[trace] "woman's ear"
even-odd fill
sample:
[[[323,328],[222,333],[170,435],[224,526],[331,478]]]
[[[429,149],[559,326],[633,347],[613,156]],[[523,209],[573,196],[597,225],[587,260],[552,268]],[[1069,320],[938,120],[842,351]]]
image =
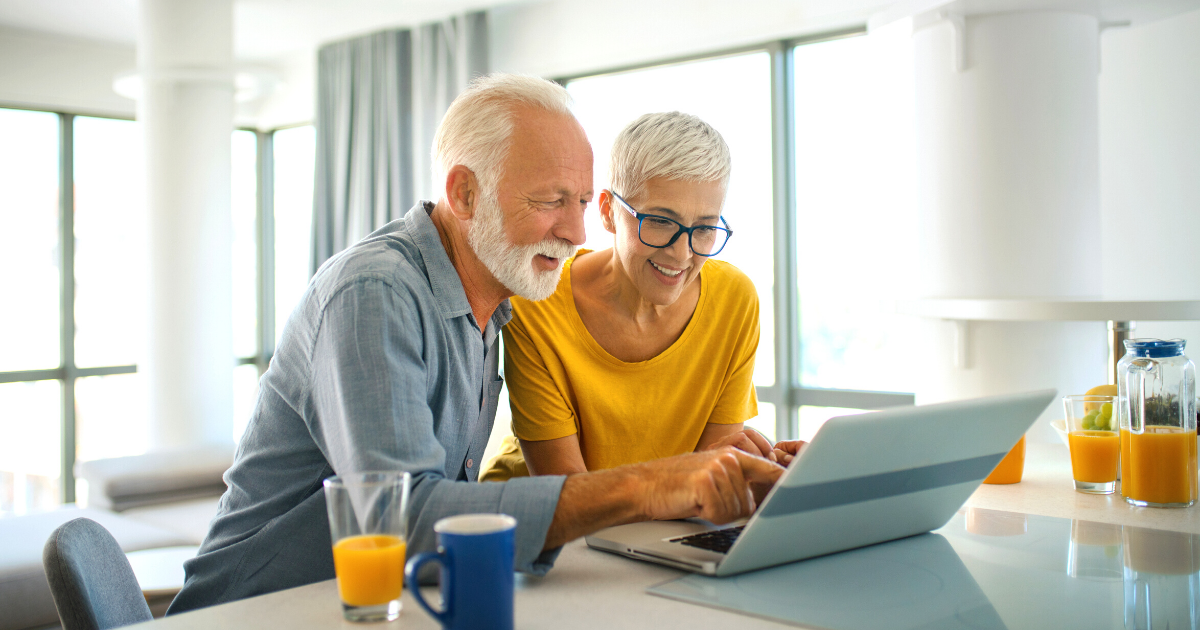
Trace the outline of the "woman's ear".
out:
[[[615,219],[613,212],[615,200],[612,195],[611,191],[605,189],[600,192],[599,201],[599,210],[602,224],[605,230],[613,234],[616,234]]]
[[[474,173],[464,165],[454,165],[447,174],[445,196],[452,213],[457,218],[461,220],[468,220],[472,219],[479,200],[479,192],[478,181]]]

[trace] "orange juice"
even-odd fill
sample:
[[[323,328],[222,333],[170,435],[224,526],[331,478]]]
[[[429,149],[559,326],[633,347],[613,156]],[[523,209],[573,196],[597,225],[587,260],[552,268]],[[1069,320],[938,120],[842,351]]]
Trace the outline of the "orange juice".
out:
[[[400,598],[402,590],[406,545],[399,537],[388,535],[361,535],[341,539],[332,547],[339,592],[342,602],[352,606],[377,606]]]
[[[995,484],[1010,484],[1020,482],[1022,478],[1026,447],[1025,437],[1023,436],[982,483]]]
[[[1116,481],[1117,473],[1117,462],[1120,451],[1120,438],[1117,433],[1109,431],[1082,430],[1070,432],[1068,437],[1074,480],[1092,483],[1104,483]]]
[[[1197,480],[1197,453],[1196,432],[1172,426],[1146,426],[1143,434],[1129,433],[1129,480],[1123,479],[1123,495],[1134,500],[1158,504],[1187,504],[1195,499]]]
[[[1120,431],[1120,448],[1121,492],[1122,496],[1129,497],[1134,490],[1134,483],[1131,476],[1130,467],[1131,458],[1130,451],[1130,430],[1123,428]]]

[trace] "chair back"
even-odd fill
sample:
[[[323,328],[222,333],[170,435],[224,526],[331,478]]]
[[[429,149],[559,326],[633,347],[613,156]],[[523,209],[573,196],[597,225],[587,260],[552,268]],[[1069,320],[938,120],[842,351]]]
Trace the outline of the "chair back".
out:
[[[103,526],[87,518],[77,518],[58,527],[47,540],[43,552],[43,564],[63,630],[106,630],[149,620],[153,618],[128,560],[116,541]]]

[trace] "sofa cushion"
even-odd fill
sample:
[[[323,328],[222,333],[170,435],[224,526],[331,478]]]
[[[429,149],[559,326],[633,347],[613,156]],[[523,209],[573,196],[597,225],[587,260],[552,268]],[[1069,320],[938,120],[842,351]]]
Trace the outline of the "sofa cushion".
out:
[[[135,507],[202,497],[220,496],[226,488],[222,476],[232,464],[234,452],[232,443],[202,445],[180,449],[152,452],[141,455],[80,462],[76,463],[76,477],[86,481],[88,490],[88,506],[120,512]]]
[[[113,536],[124,551],[128,551],[189,544],[190,540],[174,532],[106,511],[67,505],[55,510],[27,515],[0,518],[0,612],[0,630],[17,630],[57,623],[58,618],[42,564],[42,550],[51,533],[60,525],[75,518],[86,517],[104,526]]]
[[[122,512],[121,516],[175,533],[188,540],[193,545],[199,546],[207,534],[210,523],[217,514],[219,502],[217,497],[204,498],[133,508]]]

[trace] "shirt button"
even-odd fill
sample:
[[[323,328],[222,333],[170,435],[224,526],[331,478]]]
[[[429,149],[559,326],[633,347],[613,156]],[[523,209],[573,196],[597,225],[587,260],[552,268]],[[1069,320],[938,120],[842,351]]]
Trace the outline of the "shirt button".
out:
[[[466,462],[466,466],[467,468],[471,468],[475,465],[473,459],[469,458]]]

